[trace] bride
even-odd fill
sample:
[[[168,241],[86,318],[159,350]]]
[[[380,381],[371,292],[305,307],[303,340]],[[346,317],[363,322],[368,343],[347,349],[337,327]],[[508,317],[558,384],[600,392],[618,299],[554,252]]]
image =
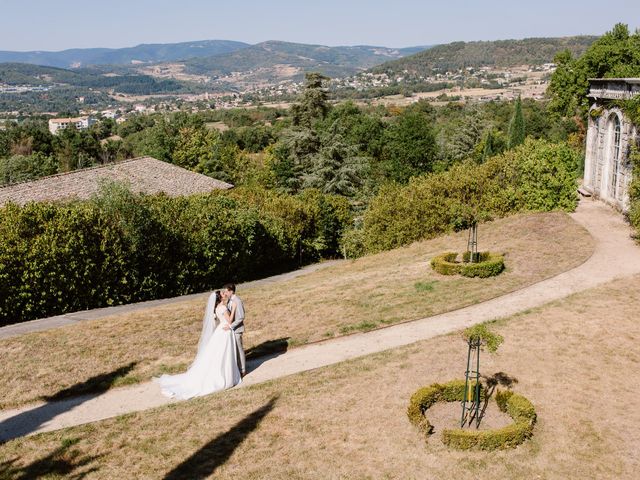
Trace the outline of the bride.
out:
[[[229,311],[222,301],[220,292],[216,291],[210,295],[206,308],[202,331],[195,359],[189,368],[185,373],[174,375],[166,375],[153,379],[160,384],[162,394],[179,399],[187,399],[208,394],[233,387],[241,382],[241,376],[237,361],[237,352],[235,336],[230,327],[235,314],[235,306]]]

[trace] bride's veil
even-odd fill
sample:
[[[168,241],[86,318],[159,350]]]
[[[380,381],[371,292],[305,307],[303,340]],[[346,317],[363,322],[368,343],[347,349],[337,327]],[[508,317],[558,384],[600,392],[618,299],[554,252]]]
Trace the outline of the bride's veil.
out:
[[[207,344],[212,335],[215,328],[215,314],[216,292],[212,292],[209,298],[206,306],[204,318],[203,322],[203,326],[198,346],[198,354],[202,351],[203,347]]]

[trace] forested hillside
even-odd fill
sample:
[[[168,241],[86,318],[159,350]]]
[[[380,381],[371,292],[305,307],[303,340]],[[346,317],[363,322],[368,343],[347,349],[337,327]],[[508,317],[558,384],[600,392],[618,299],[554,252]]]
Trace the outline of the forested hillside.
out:
[[[93,69],[81,69],[71,70],[59,68],[19,63],[5,63],[0,65],[0,83],[11,85],[48,85],[61,84],[74,87],[84,88],[113,90],[120,93],[143,94],[177,92],[183,89],[184,85],[174,80],[162,79],[156,79],[148,75],[132,74],[106,74],[99,70]]]
[[[557,53],[564,50],[569,50],[574,55],[581,55],[596,40],[596,36],[576,36],[559,38],[531,38],[519,40],[482,41],[470,42],[456,42],[443,45],[439,45],[422,52],[380,65],[371,70],[375,73],[384,73],[393,74],[407,71],[414,74],[427,76],[436,73],[443,73],[447,71],[455,71],[468,67],[476,68],[486,66],[506,67],[518,65],[538,65],[552,62]]]

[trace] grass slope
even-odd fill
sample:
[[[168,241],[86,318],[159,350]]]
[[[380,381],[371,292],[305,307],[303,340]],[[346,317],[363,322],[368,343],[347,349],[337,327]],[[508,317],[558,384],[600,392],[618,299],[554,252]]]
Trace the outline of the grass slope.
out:
[[[637,320],[640,298],[628,293],[640,289],[640,275],[608,284],[499,322],[493,328],[506,339],[496,355],[482,354],[481,370],[488,375],[501,371],[518,380],[514,388],[533,402],[539,415],[533,438],[514,450],[488,452],[462,452],[445,448],[438,439],[442,425],[435,423],[436,434],[426,443],[405,416],[409,397],[420,386],[460,377],[466,361],[466,348],[460,336],[453,334],[247,388],[232,390],[191,401],[60,431],[12,441],[0,447],[0,478],[29,478],[45,471],[49,474],[80,475],[87,473],[88,478],[202,478],[212,475],[219,479],[246,478],[336,479],[341,478],[433,479],[522,478],[564,479],[568,478],[637,479],[640,410],[631,408],[637,396],[640,326]]]
[[[585,261],[593,251],[593,239],[564,212],[518,215],[484,224],[479,229],[479,249],[506,252],[507,270],[498,276],[488,279],[443,276],[433,272],[429,265],[431,257],[446,250],[462,251],[466,246],[466,232],[415,243],[410,246],[348,262],[291,280],[238,291],[247,308],[245,347],[255,352],[273,347],[284,348],[434,315],[493,298],[565,271]],[[183,370],[192,361],[200,332],[205,300],[192,300],[0,341],[0,357],[12,359],[0,373],[0,403],[3,408],[26,403],[64,391],[67,396],[148,380],[152,375]],[[104,372],[119,372],[110,376]]]

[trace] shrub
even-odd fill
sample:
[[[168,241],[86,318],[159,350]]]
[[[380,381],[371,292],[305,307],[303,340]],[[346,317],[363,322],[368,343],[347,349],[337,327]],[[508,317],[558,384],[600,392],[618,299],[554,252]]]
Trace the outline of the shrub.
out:
[[[482,164],[468,163],[454,166],[446,172],[429,174],[412,178],[407,186],[391,184],[381,188],[364,215],[365,245],[368,252],[376,252],[398,247],[419,240],[466,228],[474,221],[480,221],[525,210],[546,211],[556,209],[573,210],[577,204],[576,179],[580,158],[572,148],[565,144],[554,144],[541,140],[528,140],[517,148],[491,158]]]
[[[444,275],[452,275],[459,274],[468,277],[475,277],[486,278],[497,275],[504,270],[504,259],[502,255],[488,252],[484,252],[478,253],[479,263],[463,263],[456,261],[458,254],[454,252],[446,252],[435,257],[431,261],[431,266],[437,272]],[[470,252],[465,252],[462,260],[470,258]]]
[[[442,441],[448,446],[464,450],[472,449],[489,450],[514,447],[522,443],[532,435],[534,426],[537,419],[534,406],[524,397],[509,391],[502,391],[498,390],[496,394],[496,401],[501,411],[505,412],[513,419],[514,423],[499,429],[491,430],[479,430],[447,429],[443,430]],[[455,380],[444,384],[435,384],[421,388],[412,395],[407,412],[410,422],[419,428],[427,436],[433,432],[433,427],[424,414],[426,410],[439,401],[451,402],[463,400],[465,382],[461,380]],[[486,391],[481,388],[481,399],[485,399]]]
[[[481,260],[477,263],[462,263],[459,274],[468,277],[473,277],[486,278],[500,274],[504,269],[504,259],[502,255],[486,252],[485,260]]]
[[[488,252],[476,252],[473,257],[473,261],[476,262],[480,262],[488,260],[489,256],[490,256],[490,252],[486,251]],[[463,254],[463,262],[466,263],[470,261],[471,257],[471,252],[466,250]]]
[[[364,231],[360,228],[352,228],[345,231],[340,240],[341,252],[345,258],[352,259],[361,257],[365,254],[364,237]]]
[[[465,393],[465,380],[454,380],[443,384],[433,384],[427,387],[420,388],[412,395],[407,412],[410,421],[428,435],[431,433],[430,424],[424,416],[424,412],[434,404],[442,401],[447,402],[462,401]],[[481,388],[481,398],[484,398],[484,390]]]
[[[444,275],[454,275],[460,273],[461,264],[455,261],[458,255],[456,252],[446,252],[432,258],[431,263],[432,268],[437,272]]]
[[[256,191],[243,197],[239,192],[218,192],[175,198],[164,195],[135,195],[121,185],[104,185],[99,195],[87,202],[61,203],[31,203],[21,207],[12,203],[0,208],[0,325],[80,310],[185,294],[210,289],[227,281],[242,281],[282,271],[300,263],[338,254],[338,242],[344,228],[351,223],[346,200],[311,191],[299,197]]]

